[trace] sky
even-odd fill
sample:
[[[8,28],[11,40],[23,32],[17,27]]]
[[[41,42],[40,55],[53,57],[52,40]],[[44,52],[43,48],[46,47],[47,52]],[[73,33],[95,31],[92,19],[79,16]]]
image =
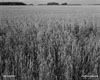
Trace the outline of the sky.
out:
[[[6,2],[13,1],[13,2],[16,1],[14,2],[19,1],[32,4],[44,3],[51,2],[57,2],[61,3],[66,2],[70,4],[100,4],[100,0],[0,0],[0,2],[8,1]]]

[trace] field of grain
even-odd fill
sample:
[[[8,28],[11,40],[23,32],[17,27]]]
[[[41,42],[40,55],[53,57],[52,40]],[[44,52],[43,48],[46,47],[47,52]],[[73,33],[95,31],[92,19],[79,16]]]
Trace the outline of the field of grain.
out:
[[[79,7],[79,6],[74,7],[68,6],[70,7],[58,7],[56,6],[52,7],[50,6],[45,8],[45,7],[39,8],[41,7],[13,7],[9,6],[9,7],[2,6],[1,8],[0,6],[0,80],[94,80],[95,79],[91,78],[86,79],[81,76],[86,75],[92,75],[100,77],[100,10],[99,12],[100,7],[92,6],[83,6]],[[10,75],[7,78],[6,75]],[[12,78],[11,75],[15,75]]]

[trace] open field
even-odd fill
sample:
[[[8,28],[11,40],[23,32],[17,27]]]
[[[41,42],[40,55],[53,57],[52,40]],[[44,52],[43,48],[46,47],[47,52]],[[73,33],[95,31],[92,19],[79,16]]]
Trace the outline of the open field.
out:
[[[5,77],[7,77],[6,80],[36,80],[99,80],[98,78],[84,79],[83,79],[82,75],[95,75],[100,77],[100,6],[81,6],[71,7],[73,6],[65,7],[61,7],[63,6],[57,7],[58,6],[50,7],[52,6],[46,7],[41,7],[37,6],[33,7],[11,7],[1,6],[0,9],[0,80],[5,80]],[[12,74],[13,78],[10,78]]]

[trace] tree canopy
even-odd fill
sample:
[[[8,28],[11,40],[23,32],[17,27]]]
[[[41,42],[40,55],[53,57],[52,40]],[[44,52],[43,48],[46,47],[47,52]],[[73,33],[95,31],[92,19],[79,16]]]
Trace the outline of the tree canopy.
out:
[[[55,2],[49,2],[51,3],[47,3],[47,5],[59,5],[59,3]]]
[[[21,2],[0,2],[0,5],[27,5],[25,3]]]

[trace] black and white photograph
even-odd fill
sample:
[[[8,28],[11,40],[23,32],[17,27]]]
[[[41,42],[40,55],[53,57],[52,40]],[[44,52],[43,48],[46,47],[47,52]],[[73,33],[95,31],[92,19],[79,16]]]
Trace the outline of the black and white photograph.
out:
[[[0,0],[0,80],[100,80],[100,0]]]

